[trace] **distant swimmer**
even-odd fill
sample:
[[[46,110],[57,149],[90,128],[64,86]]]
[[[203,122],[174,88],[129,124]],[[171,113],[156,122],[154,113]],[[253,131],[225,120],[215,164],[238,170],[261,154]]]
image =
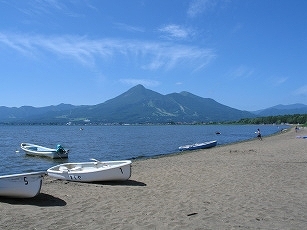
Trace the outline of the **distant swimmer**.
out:
[[[222,133],[218,131],[214,132],[218,135]]]

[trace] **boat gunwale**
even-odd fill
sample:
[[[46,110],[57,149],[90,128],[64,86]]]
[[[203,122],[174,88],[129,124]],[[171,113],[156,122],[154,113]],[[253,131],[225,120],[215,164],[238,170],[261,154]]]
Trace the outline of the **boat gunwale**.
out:
[[[51,153],[56,152],[56,149],[46,147],[34,144],[26,143],[21,143],[21,146],[20,146],[22,150],[35,153],[37,152],[37,153],[41,152],[42,153],[50,152]],[[40,150],[34,150],[28,149],[31,147],[36,147],[41,149],[45,149],[47,151],[42,150],[38,151]]]
[[[17,177],[28,176],[32,176],[43,175],[41,176],[47,175],[47,172],[45,171],[38,171],[36,172],[32,172],[22,173],[12,174],[6,175],[2,175],[1,174],[0,179],[12,178]]]

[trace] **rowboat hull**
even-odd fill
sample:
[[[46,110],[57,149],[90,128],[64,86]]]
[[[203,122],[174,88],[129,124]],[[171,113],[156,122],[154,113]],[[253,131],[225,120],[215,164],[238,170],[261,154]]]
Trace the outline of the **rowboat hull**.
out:
[[[92,162],[70,163],[61,164],[50,168],[47,171],[48,175],[57,179],[65,180],[70,181],[89,182],[102,181],[115,181],[128,180],[131,176],[131,161],[127,160],[128,161],[118,161]]]
[[[63,158],[68,158],[68,151],[64,152],[59,152],[55,149],[45,147],[33,144],[25,143],[21,143],[21,148],[27,155],[31,156],[35,156],[46,157],[54,159]]]
[[[31,173],[25,173],[0,176],[0,196],[2,196],[14,198],[30,198],[35,196],[39,194],[41,189],[43,176],[47,173],[45,172],[33,172]]]
[[[203,149],[215,147],[217,145],[217,141],[208,141],[210,142],[198,143],[190,145],[188,145],[180,146],[179,149],[181,151],[188,150],[192,150]]]

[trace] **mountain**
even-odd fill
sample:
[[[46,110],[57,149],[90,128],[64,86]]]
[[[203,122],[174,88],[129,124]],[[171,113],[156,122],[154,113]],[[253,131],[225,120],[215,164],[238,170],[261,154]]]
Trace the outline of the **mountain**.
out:
[[[79,114],[78,116],[84,115],[92,121],[107,123],[119,122],[124,123],[154,123],[177,122],[185,122],[189,123],[194,122],[207,122],[230,121],[248,117],[254,117],[254,115],[248,112],[231,108],[218,103],[212,99],[198,97],[190,93],[186,92],[163,95],[148,89],[141,85],[137,85],[126,92],[112,99],[105,102],[89,108],[86,112],[83,110],[74,111],[73,115]]]
[[[307,105],[302,104],[298,104],[282,105],[281,104],[262,110],[252,112],[258,116],[264,117],[267,116],[288,115],[299,114],[306,114],[307,112]]]
[[[87,105],[80,106],[76,106],[64,104],[39,108],[25,106],[18,108],[14,108],[0,107],[0,122],[5,123],[53,123],[64,124],[68,122],[79,123],[89,122],[96,123],[155,123],[178,122],[184,123],[201,122],[211,122],[234,121],[243,118],[251,118],[256,116],[249,112],[236,109],[223,105],[210,98],[203,98],[192,94],[188,92],[174,93],[163,95],[148,89],[141,85],[137,85],[120,95],[103,103],[91,106]]]

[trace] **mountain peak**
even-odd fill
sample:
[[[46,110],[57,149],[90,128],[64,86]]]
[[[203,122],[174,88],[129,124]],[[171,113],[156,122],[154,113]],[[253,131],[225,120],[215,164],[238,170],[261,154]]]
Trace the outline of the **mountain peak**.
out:
[[[137,84],[139,85],[134,86],[127,91],[134,90],[143,90],[146,88],[141,84]]]
[[[182,94],[180,95],[187,96],[188,96],[192,94],[186,91],[183,91],[179,93]]]
[[[145,87],[141,84],[139,84],[133,87],[134,88],[145,89]]]
[[[126,93],[137,92],[144,92],[146,89],[143,85],[139,84],[129,89]]]

